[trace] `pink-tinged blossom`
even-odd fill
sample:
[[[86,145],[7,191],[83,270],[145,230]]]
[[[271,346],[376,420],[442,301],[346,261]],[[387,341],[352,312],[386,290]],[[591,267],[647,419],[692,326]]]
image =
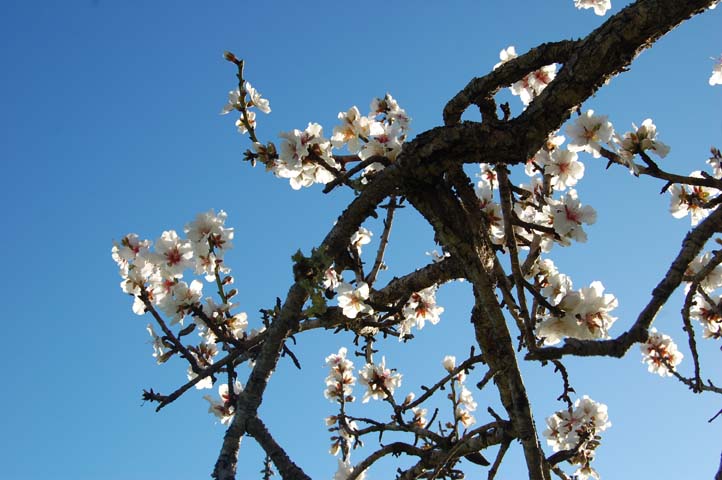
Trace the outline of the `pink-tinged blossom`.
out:
[[[617,318],[610,315],[609,312],[618,306],[618,301],[614,295],[604,293],[604,287],[601,282],[596,281],[591,283],[590,287],[585,287],[581,289],[581,296],[583,300],[574,311],[574,316],[582,328],[585,339],[600,339],[609,337],[608,332],[610,328]]]
[[[161,236],[155,243],[155,253],[152,258],[160,268],[164,277],[182,277],[184,269],[193,268],[193,249],[190,241],[180,239],[175,231],[171,230],[169,231],[164,231]]]
[[[214,364],[214,358],[219,353],[215,343],[202,343],[197,347],[190,350],[197,363],[200,368],[204,369]],[[201,389],[212,388],[213,384],[213,378],[209,375],[198,381],[195,385],[195,389]],[[189,381],[194,379],[198,376],[189,365],[187,372],[187,377]]]
[[[586,242],[587,236],[582,227],[583,224],[591,225],[595,223],[596,219],[596,212],[590,205],[583,206],[578,198],[576,190],[572,189],[558,201],[550,201],[548,205],[549,210],[553,217],[553,226],[556,233],[562,237],[562,244],[568,244],[570,238],[581,242]]]
[[[366,390],[362,402],[366,403],[371,399],[385,399],[389,393],[393,396],[394,390],[401,385],[401,381],[402,375],[387,368],[385,364],[385,357],[382,357],[381,363],[377,365],[367,363],[359,372],[359,383],[366,385]]]
[[[514,83],[510,88],[513,95],[519,96],[523,104],[526,106],[537,96],[538,96],[555,77],[556,73],[556,64],[552,64],[543,67],[527,75],[522,79]],[[501,61],[494,66],[494,70],[510,60],[516,58],[517,54],[514,46],[510,46],[500,51],[499,57]]]
[[[585,479],[589,477],[599,478],[597,473],[589,464],[594,458],[595,450],[599,445],[599,434],[611,426],[611,422],[609,422],[607,406],[597,402],[585,395],[582,399],[577,399],[572,407],[556,412],[546,419],[547,428],[543,431],[543,436],[547,438],[547,443],[556,451],[567,450],[578,448],[578,454],[568,461],[579,466],[579,469],[575,472],[576,478]]]
[[[335,271],[333,267],[329,267],[324,273],[323,282],[323,286],[328,290],[336,290],[340,284],[341,278],[337,272]]]
[[[611,316],[610,312],[618,306],[618,301],[614,295],[604,293],[604,286],[598,281],[578,291],[569,292],[563,296],[556,306],[564,312],[562,317],[549,316],[540,322],[536,328],[536,334],[538,338],[543,338],[545,345],[553,345],[568,337],[586,340],[604,339],[609,337],[608,332],[612,325],[616,321],[616,317]]]
[[[336,148],[341,148],[345,145],[350,153],[355,154],[361,150],[362,146],[362,142],[366,142],[370,135],[370,128],[371,120],[365,116],[361,116],[357,107],[353,106],[345,113],[341,111],[338,115],[338,119],[342,122],[341,125],[334,127],[331,143]]]
[[[324,396],[332,402],[338,402],[353,401],[352,394],[356,379],[353,373],[354,366],[352,362],[346,358],[347,352],[347,348],[341,347],[337,354],[333,354],[326,357],[325,362],[330,371],[325,381],[326,385],[324,392]]]
[[[488,164],[484,163],[479,163],[480,172],[475,176],[480,179],[477,184],[477,188],[482,189],[487,189],[491,190],[498,189],[498,180],[496,172],[494,169],[493,165]]]
[[[710,214],[710,210],[703,206],[717,195],[717,191],[708,187],[675,184],[668,189],[671,195],[670,212],[676,218],[683,218],[689,214],[691,217],[691,225],[695,226]],[[702,171],[694,171],[688,176],[698,178],[703,178]]]
[[[427,321],[435,325],[440,321],[440,314],[444,312],[444,308],[437,305],[435,297],[437,287],[435,285],[412,294],[402,310],[403,319],[400,325],[400,332],[399,339],[400,341],[410,333],[412,327],[422,329]]]
[[[198,214],[194,220],[186,225],[184,229],[187,237],[191,242],[196,252],[201,253],[207,253],[211,247],[215,251],[227,250],[233,247],[232,242],[234,236],[234,232],[233,228],[224,228],[227,215],[222,209],[218,214],[212,209],[207,212]]]
[[[568,187],[574,186],[584,176],[584,165],[578,159],[577,153],[566,149],[555,149],[551,154],[547,155],[544,164],[544,173],[551,175],[551,186],[556,190],[564,190]]]
[[[573,123],[567,127],[566,131],[570,138],[568,145],[568,149],[574,152],[585,151],[591,154],[595,159],[601,156],[600,151],[602,147],[602,143],[608,144],[612,139],[614,132],[612,124],[607,120],[607,116],[603,115],[594,115],[594,110],[588,110],[580,116]]]
[[[712,74],[710,77],[708,82],[710,86],[718,85],[722,85],[722,55],[716,61],[713,67]]]
[[[609,9],[611,9],[611,0],[574,0],[575,6],[578,9],[586,9],[593,8],[596,15],[600,16],[604,16]]]
[[[674,371],[676,366],[681,362],[684,356],[678,349],[672,338],[667,335],[657,332],[656,328],[652,328],[649,333],[648,340],[639,346],[643,356],[642,362],[648,364],[648,371],[659,375],[663,377],[672,375],[671,371]]]
[[[230,397],[229,392],[228,383],[225,382],[220,384],[218,391],[219,393],[220,401],[208,395],[203,396],[210,404],[208,412],[213,414],[225,425],[229,425],[233,418],[235,409]],[[236,381],[233,388],[235,396],[242,392],[242,386],[240,382]]]
[[[556,64],[552,64],[543,67],[527,75],[521,80],[514,83],[510,88],[511,93],[520,97],[520,99],[525,106],[529,105],[534,98],[540,94],[555,77],[556,73]]]
[[[713,338],[715,339],[722,338],[722,315],[720,312],[720,303],[722,296],[710,299],[716,303],[710,304],[702,295],[695,295],[694,300],[694,305],[690,311],[690,316],[700,322],[704,328],[703,335],[704,338]]]
[[[222,209],[216,216],[214,209],[197,215],[195,220],[186,225],[184,230],[193,247],[195,263],[195,274],[204,275],[207,281],[214,281],[217,268],[220,273],[228,274],[231,270],[223,264],[223,257],[226,251],[232,248],[232,242],[234,235],[234,228],[225,228],[224,225],[227,215]]]
[[[276,176],[289,179],[291,187],[295,190],[317,183],[325,184],[333,180],[333,175],[326,167],[340,168],[331,153],[331,143],[323,135],[322,127],[315,123],[309,123],[307,127],[303,132],[296,129],[288,132],[282,132],[278,135],[284,140],[280,146],[279,157],[270,168]]]
[[[617,136],[615,139],[619,146],[619,155],[625,162],[630,169],[631,173],[638,175],[638,168],[634,161],[635,155],[648,150],[652,151],[662,159],[670,152],[670,147],[656,139],[657,134],[656,127],[651,119],[645,119],[640,127],[632,124],[634,131],[626,132],[621,138]]]
[[[373,308],[363,302],[369,297],[369,286],[364,282],[360,282],[356,288],[347,283],[343,282],[339,286],[337,290],[338,296],[338,305],[342,310],[345,316],[352,319],[357,317],[360,314],[373,314]]]
[[[202,295],[203,284],[198,280],[194,279],[189,286],[185,281],[179,281],[173,286],[171,291],[172,295],[165,296],[163,301],[158,304],[165,314],[171,317],[171,324],[182,323],[185,316],[192,313],[192,307],[200,307],[199,303]]]
[[[147,254],[152,243],[148,240],[140,240],[137,234],[131,233],[121,239],[119,243],[114,242],[112,249],[112,257],[119,267],[121,271],[121,275],[127,274],[128,270],[129,264],[135,261],[138,256],[148,255]]]
[[[383,99],[379,98],[372,100],[370,107],[371,111],[370,116],[380,116],[389,124],[396,124],[401,130],[403,135],[405,135],[408,129],[411,120],[404,109],[400,108],[397,101],[387,92]]]
[[[244,338],[248,327],[248,318],[247,313],[241,312],[232,315],[230,312],[236,305],[227,303],[225,304],[216,304],[212,298],[207,297],[202,307],[203,312],[218,328],[227,333],[232,337],[238,339]],[[218,339],[211,329],[204,322],[200,316],[194,316],[193,320],[202,330],[202,334],[208,343],[215,343]]]
[[[144,288],[150,302],[156,301],[153,294],[153,288],[145,288],[151,276],[156,277],[154,270],[155,266],[151,263],[147,262],[142,259],[138,259],[135,263],[131,264],[126,273],[122,272],[124,280],[120,283],[121,288],[124,292],[134,296],[134,302],[131,310],[138,315],[143,315],[146,311],[145,303],[140,299]]]
[[[531,177],[536,175],[540,172],[544,165],[550,161],[550,155],[559,149],[561,145],[565,142],[566,138],[561,135],[555,135],[553,134],[549,136],[544,147],[537,152],[534,156],[528,159],[525,165],[525,174]]]
[[[379,122],[373,122],[371,129],[371,136],[369,140],[361,149],[358,153],[360,160],[366,160],[375,156],[384,157],[393,162],[401,151],[403,142],[403,131],[400,125],[396,123],[392,124],[383,124]]]

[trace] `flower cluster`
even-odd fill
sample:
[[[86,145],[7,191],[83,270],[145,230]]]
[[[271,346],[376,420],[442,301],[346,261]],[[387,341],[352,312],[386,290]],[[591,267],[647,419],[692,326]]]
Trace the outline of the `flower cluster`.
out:
[[[323,136],[323,128],[318,123],[309,123],[304,132],[297,129],[279,134],[283,142],[277,150],[274,144],[263,145],[255,140],[253,146],[255,153],[247,152],[247,157],[252,160],[259,159],[278,177],[288,178],[292,188],[298,190],[316,183],[327,184],[346,168],[336,160],[333,154],[333,149],[346,147],[350,153],[357,155],[360,160],[366,160],[378,157],[379,161],[368,164],[362,174],[362,181],[366,182],[368,176],[384,168],[384,161],[394,161],[400,152],[408,133],[410,118],[389,93],[383,98],[376,98],[371,103],[371,113],[362,117],[358,108],[354,106],[338,115],[341,125],[335,126],[330,140]]]
[[[346,358],[347,349],[343,347],[335,354],[331,354],[324,360],[329,369],[329,374],[325,381],[326,385],[324,396],[333,402],[339,403],[341,410],[341,415],[335,415],[326,418],[326,424],[331,432],[339,432],[331,437],[332,442],[329,453],[336,456],[340,451],[347,462],[353,439],[352,432],[358,430],[355,422],[347,420],[343,413],[343,404],[354,401],[352,394],[356,379],[353,373],[354,366],[352,362]]]
[[[548,84],[555,78],[556,72],[556,64],[549,64],[525,76],[520,80],[511,85],[510,90],[513,95],[519,96],[522,103],[526,106],[545,89]],[[501,61],[494,66],[495,69],[510,60],[518,56],[513,45],[501,50],[499,57]]]
[[[244,80],[242,89],[236,89],[229,92],[228,97],[228,103],[221,109],[221,115],[227,114],[233,111],[238,111],[242,114],[236,122],[239,133],[244,134],[248,132],[250,127],[251,130],[255,129],[256,123],[256,112],[248,109],[254,107],[260,111],[267,114],[271,112],[269,101],[263,98],[259,92],[248,82]]]
[[[645,119],[640,127],[632,123],[634,131],[627,132],[621,137],[615,137],[615,141],[619,146],[618,154],[627,164],[634,175],[638,174],[638,170],[636,165],[633,161],[634,156],[648,150],[652,151],[661,158],[665,158],[670,151],[670,147],[656,139],[657,132],[656,127],[651,119]]]
[[[310,122],[304,131],[295,130],[280,133],[279,136],[283,139],[278,156],[270,168],[276,176],[289,179],[291,187],[295,190],[317,183],[325,184],[333,180],[334,176],[329,169],[339,169],[340,165],[333,159],[331,142],[323,136],[323,130],[320,124]]]
[[[609,338],[608,330],[617,319],[608,313],[617,307],[618,302],[613,294],[604,294],[604,287],[600,281],[592,282],[590,286],[572,292],[572,282],[569,277],[558,272],[550,259],[538,263],[532,272],[542,293],[549,301],[551,305],[556,307],[562,312],[561,316],[548,315],[536,326],[536,336],[544,340],[544,345],[552,345],[558,343],[566,337],[588,340]]]
[[[380,364],[367,363],[359,372],[359,382],[367,387],[361,402],[366,403],[371,399],[385,399],[389,395],[393,395],[395,389],[400,386],[402,375],[394,370],[386,368],[384,356]]]
[[[347,348],[343,347],[335,354],[330,355],[324,360],[329,369],[329,374],[326,379],[326,388],[324,391],[324,396],[333,402],[337,402],[342,403],[348,401],[353,401],[352,391],[356,381],[356,379],[353,373],[354,367],[353,363],[346,358],[347,352]]]
[[[454,410],[454,424],[448,426],[451,428],[459,422],[465,429],[476,423],[476,418],[470,413],[476,410],[477,404],[473,397],[471,392],[464,384],[466,376],[463,371],[457,373],[451,380],[451,391],[449,394],[449,398],[452,402]],[[456,358],[453,356],[445,356],[442,362],[444,369],[450,373],[454,371],[456,367]]]
[[[185,272],[192,269],[197,275],[203,275],[206,281],[227,284],[233,281],[224,262],[224,253],[232,247],[234,229],[225,227],[226,213],[221,211],[217,214],[212,210],[200,214],[185,226],[186,238],[181,238],[175,230],[164,231],[154,244],[147,240],[140,240],[137,234],[128,234],[112,247],[112,256],[119,268],[122,290],[134,297],[133,311],[141,316],[149,308],[157,309],[170,319],[170,325],[181,324],[191,314],[202,338],[201,345],[187,347],[200,368],[210,366],[218,352],[216,332],[235,339],[243,338],[248,324],[246,313],[231,314],[231,310],[236,306],[226,301],[218,306],[210,297],[201,302],[204,284],[198,279],[192,279],[189,283],[183,280]],[[163,363],[175,352],[167,337],[158,337],[152,326],[148,326],[153,348],[153,355],[158,363]],[[197,388],[210,388],[213,384],[210,376],[196,383]],[[189,368],[189,379],[195,378],[196,372]],[[209,319],[214,323],[215,331],[206,324]]]
[[[440,314],[444,312],[444,308],[436,305],[436,294],[437,286],[434,285],[418,292],[413,293],[402,309],[403,319],[399,326],[399,341],[409,335],[413,326],[421,330],[427,321],[435,325],[440,321]]]
[[[599,478],[598,474],[589,466],[594,457],[595,451],[599,444],[599,438],[598,434],[611,426],[608,417],[607,406],[597,402],[585,395],[581,399],[577,399],[574,404],[567,409],[556,412],[546,419],[547,428],[542,434],[547,438],[547,442],[555,451],[566,450],[576,450],[577,454],[568,461],[573,464],[580,466],[574,474],[576,478],[583,479],[590,477]]]
[[[645,343],[640,345],[640,349],[643,357],[643,363],[647,363],[649,372],[658,374],[663,377],[672,375],[671,371],[681,362],[684,356],[678,349],[672,338],[667,335],[660,333],[653,327],[650,331],[648,339]]]
[[[689,265],[685,273],[686,286],[685,291],[688,295],[690,289],[694,287],[694,293],[689,314],[690,318],[697,320],[703,326],[703,338],[714,339],[722,338],[722,297],[718,290],[722,285],[722,265],[712,252],[706,252],[697,256]]]

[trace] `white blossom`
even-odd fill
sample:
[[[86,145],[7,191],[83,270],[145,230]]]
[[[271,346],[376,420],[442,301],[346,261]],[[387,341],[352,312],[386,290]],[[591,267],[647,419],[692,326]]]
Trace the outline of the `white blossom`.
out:
[[[647,363],[649,372],[658,374],[663,377],[672,375],[671,371],[681,362],[684,356],[678,349],[672,338],[667,335],[657,332],[656,328],[652,328],[649,333],[648,340],[639,346],[643,356],[642,362]]]
[[[437,287],[435,285],[412,294],[402,310],[403,318],[401,325],[399,340],[410,333],[411,328],[414,326],[419,329],[423,329],[426,321],[436,325],[440,320],[439,315],[445,311],[443,307],[437,306],[435,296]]]
[[[588,287],[583,288],[578,291],[566,293],[556,306],[565,313],[561,316],[549,316],[537,325],[536,336],[544,339],[545,345],[554,345],[566,337],[575,338],[585,340],[604,339],[609,337],[608,332],[612,324],[616,321],[616,317],[611,316],[610,312],[618,306],[618,301],[614,295],[604,293],[604,287],[601,282],[595,281]]]
[[[722,315],[720,312],[720,303],[722,296],[718,296],[710,299],[715,303],[711,304],[702,296],[697,293],[694,298],[694,304],[690,311],[690,316],[700,322],[704,328],[703,335],[704,338],[722,338]]]
[[[356,378],[353,374],[354,364],[346,358],[347,352],[347,348],[341,347],[337,354],[333,354],[326,357],[325,362],[329,369],[329,374],[326,379],[326,387],[324,391],[324,396],[332,402],[338,402],[350,400],[356,380]]]
[[[555,149],[551,154],[547,155],[544,162],[544,173],[551,175],[551,185],[556,190],[564,190],[568,187],[574,186],[584,176],[584,165],[578,159],[577,153],[566,149]]]
[[[347,480],[349,476],[353,473],[354,469],[351,465],[349,459],[343,460],[339,458],[338,461],[338,467],[337,471],[334,475],[333,480]],[[366,476],[366,471],[362,471],[356,478],[358,480],[365,480]]]
[[[338,296],[338,305],[342,310],[344,315],[349,318],[355,318],[360,314],[373,314],[373,308],[363,302],[369,297],[369,286],[364,282],[359,283],[356,288],[347,283],[343,282],[339,286],[337,290]]]
[[[572,124],[567,127],[566,131],[570,138],[568,148],[572,152],[585,151],[591,154],[595,159],[601,156],[600,151],[602,147],[601,143],[610,143],[614,132],[612,124],[607,120],[607,116],[601,115],[594,115],[594,110],[589,110],[578,116]]]
[[[373,233],[369,230],[363,227],[359,227],[359,229],[351,236],[350,243],[351,247],[355,249],[360,256],[362,252],[361,246],[370,243]]]
[[[381,363],[377,365],[368,363],[359,371],[359,382],[367,387],[367,389],[362,400],[363,403],[367,403],[371,399],[385,399],[387,394],[393,394],[396,388],[400,387],[402,375],[385,367],[385,357],[382,357]]]
[[[574,474],[579,478],[587,478],[591,476],[598,478],[598,474],[589,465],[594,458],[594,451],[599,445],[598,438],[600,433],[611,427],[608,416],[607,406],[597,402],[585,395],[581,399],[577,399],[572,407],[556,412],[546,419],[547,428],[543,431],[543,436],[547,438],[547,443],[556,451],[579,448],[579,452],[570,462],[581,466]]]
[[[670,147],[656,139],[657,132],[654,124],[651,119],[645,119],[640,127],[632,124],[634,131],[626,132],[621,138],[617,136],[615,140],[619,145],[619,156],[625,161],[631,172],[636,175],[638,174],[638,168],[634,161],[634,156],[646,150],[650,150],[663,159],[669,153]]]
[[[710,210],[704,207],[705,204],[718,195],[718,191],[708,187],[703,186],[674,184],[667,190],[671,193],[670,212],[675,218],[683,218],[689,214],[691,218],[691,225],[695,226],[710,214]],[[690,173],[689,177],[699,178],[703,178],[702,171],[695,171]]]
[[[370,128],[371,120],[365,116],[361,116],[357,107],[353,106],[345,113],[341,111],[338,115],[338,119],[342,122],[341,125],[334,127],[331,143],[336,148],[341,148],[345,145],[352,154],[358,153],[362,147],[362,142],[366,142],[370,134]]]
[[[303,132],[296,129],[286,132],[282,132],[278,135],[284,140],[280,146],[279,157],[270,168],[276,176],[289,179],[291,187],[296,190],[317,183],[325,184],[333,180],[333,175],[326,167],[340,168],[331,153],[332,145],[323,135],[322,127],[316,123],[309,123],[307,127]]]
[[[604,16],[609,9],[611,9],[611,0],[574,0],[575,7],[579,9],[586,9],[593,8],[596,15],[600,16]]]
[[[587,236],[582,227],[583,224],[591,225],[595,223],[596,219],[596,212],[590,205],[582,206],[577,194],[576,190],[572,189],[558,201],[550,201],[546,207],[553,217],[553,225],[554,229],[562,238],[562,243],[567,244],[570,238],[580,242],[586,242]]]
[[[225,382],[220,384],[218,391],[220,400],[215,399],[209,395],[205,395],[203,398],[207,400],[210,405],[208,411],[213,414],[225,425],[229,425],[234,415],[235,409],[230,397],[229,392],[228,383]],[[234,394],[237,395],[242,391],[242,386],[239,381],[235,381],[234,386]]]

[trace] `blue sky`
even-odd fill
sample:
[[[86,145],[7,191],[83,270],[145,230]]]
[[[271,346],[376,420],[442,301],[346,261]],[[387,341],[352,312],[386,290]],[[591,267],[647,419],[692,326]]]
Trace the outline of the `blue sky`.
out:
[[[243,309],[258,326],[257,312],[285,294],[291,281],[290,255],[318,244],[351,196],[344,191],[324,196],[318,186],[295,193],[284,181],[240,161],[248,142],[236,132],[231,118],[217,115],[235,84],[233,67],[221,58],[226,49],[247,60],[246,77],[271,101],[272,115],[259,117],[258,136],[273,141],[278,133],[319,121],[330,134],[338,112],[357,104],[364,113],[371,99],[390,91],[412,118],[412,136],[440,124],[442,107],[472,76],[484,74],[498,61],[498,51],[512,43],[520,53],[542,42],[583,36],[604,20],[563,0],[551,2],[366,2],[361,7],[330,2],[157,2],[97,0],[9,1],[0,5],[0,53],[5,68],[0,80],[1,203],[6,210],[2,240],[4,308],[5,395],[0,396],[2,478],[115,479],[206,478],[215,460],[224,430],[207,411],[201,392],[192,392],[159,414],[139,399],[143,387],[168,392],[185,380],[185,367],[175,362],[156,367],[144,327],[149,319],[134,316],[110,256],[111,243],[130,231],[152,240],[168,229],[179,229],[201,211],[225,209],[237,235],[230,257]],[[576,390],[608,405],[613,427],[605,432],[595,465],[604,478],[710,478],[719,463],[721,421],[706,423],[721,405],[715,397],[694,397],[678,382],[649,375],[635,348],[623,359],[567,361]],[[722,87],[707,86],[714,58],[722,53],[721,8],[689,21],[639,57],[629,72],[612,81],[584,106],[608,116],[621,132],[651,116],[672,152],[662,165],[681,174],[703,168],[711,144],[722,148]],[[580,287],[598,279],[619,298],[617,333],[631,323],[676,253],[690,222],[671,218],[661,182],[631,177],[625,169],[608,170],[588,157],[579,195],[599,212],[588,243],[554,251],[554,261]],[[315,332],[297,338],[301,372],[282,360],[260,412],[272,431],[313,478],[330,478],[335,468],[322,418],[335,410],[323,396],[324,357],[352,341],[347,337]],[[446,354],[464,355],[468,350],[468,286],[457,284],[440,290],[438,301],[447,309],[440,324],[423,332],[403,348],[390,340],[386,356],[404,375],[403,391],[415,391]],[[428,262],[425,252],[434,248],[432,232],[407,208],[394,228],[386,280]],[[562,386],[550,368],[524,367],[538,421],[562,406],[554,401]],[[679,292],[659,316],[656,325],[682,343]],[[244,439],[238,478],[256,478],[262,459],[252,440]],[[717,345],[707,344],[705,377],[721,379]],[[519,478],[518,466],[509,460],[500,478]],[[372,473],[371,478],[391,478],[389,465]],[[612,14],[624,5],[615,0]]]

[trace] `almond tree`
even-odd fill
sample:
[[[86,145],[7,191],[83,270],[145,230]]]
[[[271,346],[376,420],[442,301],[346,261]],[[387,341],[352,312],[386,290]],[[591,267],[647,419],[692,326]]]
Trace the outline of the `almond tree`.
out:
[[[713,147],[709,170],[683,175],[665,170],[658,162],[670,153],[650,118],[619,134],[606,114],[583,108],[585,102],[612,77],[623,72],[641,51],[689,18],[717,5],[713,0],[637,0],[583,38],[542,44],[518,56],[513,46],[500,52],[501,62],[488,74],[475,78],[449,100],[443,112],[444,124],[409,139],[409,116],[390,94],[373,100],[368,116],[354,106],[339,114],[339,124],[328,139],[319,123],[281,133],[277,142],[260,140],[256,134],[257,112],[270,114],[270,103],[245,79],[244,62],[229,52],[225,58],[236,67],[238,83],[222,113],[235,113],[238,131],[251,139],[244,157],[253,165],[260,163],[296,190],[321,182],[324,193],[350,188],[356,194],[321,243],[310,252],[295,254],[290,290],[256,320],[238,310],[230,267],[223,259],[235,236],[223,211],[202,213],[185,227],[185,237],[166,230],[154,244],[130,233],[113,247],[113,256],[120,268],[123,290],[134,297],[133,312],[151,316],[157,327],[148,326],[158,364],[178,356],[187,366],[187,382],[168,395],[147,389],[142,396],[162,409],[193,388],[216,388],[219,396],[206,395],[210,411],[228,426],[212,476],[220,480],[235,478],[238,449],[244,435],[250,436],[267,452],[261,477],[306,478],[301,459],[291,459],[257,413],[273,373],[282,356],[299,363],[288,341],[314,329],[355,334],[354,351],[364,364],[357,369],[346,346],[327,357],[328,374],[323,391],[336,410],[325,420],[331,433],[331,452],[339,457],[337,479],[363,479],[377,461],[391,455],[413,459],[395,474],[397,478],[462,478],[469,463],[488,467],[488,478],[494,478],[508,450],[519,441],[530,479],[569,478],[564,470],[570,463],[577,478],[599,477],[591,465],[603,433],[610,425],[607,407],[585,395],[577,398],[564,364],[578,357],[621,357],[637,344],[651,373],[677,378],[694,393],[722,392],[713,382],[702,377],[697,342],[722,338],[722,297],[715,293],[722,285],[722,252],[706,246],[722,228],[722,154]],[[671,197],[672,215],[691,218],[693,227],[636,319],[623,322],[623,332],[611,337],[618,300],[598,281],[574,290],[572,278],[558,271],[548,252],[586,240],[585,226],[596,222],[596,210],[582,202],[575,188],[584,175],[583,158],[604,159],[608,167],[629,169],[634,176],[654,178]],[[445,309],[436,303],[436,291],[449,281],[469,281],[474,297],[467,333],[476,343],[463,360],[439,351],[439,366],[418,394],[398,395],[403,375],[386,362],[379,339],[391,337],[414,349],[414,332],[439,321]],[[402,272],[385,284],[378,281],[396,212],[411,206],[431,225],[443,253],[413,272]],[[561,380],[563,409],[549,413],[544,427],[534,416],[519,366],[522,361],[553,365]],[[656,315],[682,283],[686,298],[681,317],[688,343],[688,375],[677,370],[684,356],[671,337],[653,328]],[[490,421],[481,424],[475,392],[495,388],[504,411],[485,410]],[[370,257],[361,251],[373,234],[362,224],[379,213],[385,215],[378,248]],[[516,117],[507,104],[497,105],[496,94],[508,86],[526,108]],[[377,419],[363,416],[363,403],[384,402],[389,413]],[[575,0],[575,5],[605,15],[610,1]],[[464,166],[480,163],[481,174],[476,186]],[[460,121],[469,108],[479,111],[478,121]],[[709,84],[719,84],[720,64],[715,65]],[[365,441],[378,447],[353,453]],[[214,288],[216,297],[204,297],[203,286]],[[483,456],[486,449],[497,446],[494,459]],[[207,281],[185,280],[194,273]],[[523,169],[527,183],[516,181]]]

